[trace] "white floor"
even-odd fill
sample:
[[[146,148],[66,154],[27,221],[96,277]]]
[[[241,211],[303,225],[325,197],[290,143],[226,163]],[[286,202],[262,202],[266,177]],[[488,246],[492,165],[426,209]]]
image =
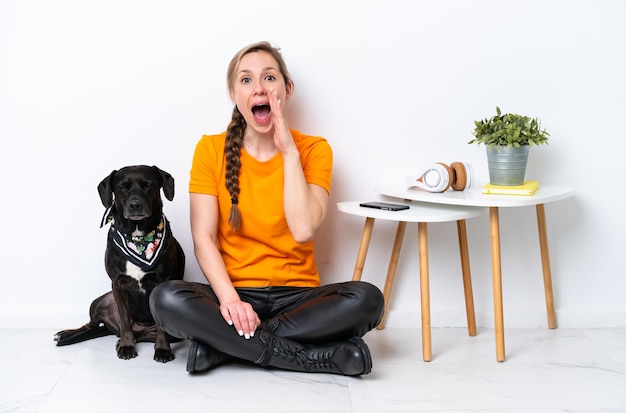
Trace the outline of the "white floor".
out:
[[[494,330],[481,328],[476,337],[469,337],[464,329],[433,329],[433,361],[426,363],[421,360],[421,338],[419,329],[388,328],[368,333],[365,338],[373,353],[374,366],[371,374],[358,378],[321,374],[307,374],[272,370],[240,365],[226,365],[202,375],[188,375],[185,370],[187,342],[174,344],[176,359],[165,365],[152,360],[152,344],[139,344],[139,357],[126,361],[118,359],[114,350],[116,337],[105,337],[65,347],[55,347],[52,330],[0,329],[0,346],[2,357],[0,372],[0,412],[79,413],[104,412],[118,413],[167,412],[229,412],[373,412],[452,412],[555,413],[560,412],[593,413],[626,412],[626,329],[506,329],[507,360],[499,364],[495,359]]]

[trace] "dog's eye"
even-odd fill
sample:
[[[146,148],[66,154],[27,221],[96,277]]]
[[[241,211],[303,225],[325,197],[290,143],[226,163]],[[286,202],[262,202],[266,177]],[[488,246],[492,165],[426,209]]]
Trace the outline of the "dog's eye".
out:
[[[128,191],[130,187],[130,184],[127,182],[122,182],[117,185],[117,190],[124,193]]]
[[[138,183],[140,184],[141,189],[146,190],[150,189],[154,186],[152,181],[142,181]]]

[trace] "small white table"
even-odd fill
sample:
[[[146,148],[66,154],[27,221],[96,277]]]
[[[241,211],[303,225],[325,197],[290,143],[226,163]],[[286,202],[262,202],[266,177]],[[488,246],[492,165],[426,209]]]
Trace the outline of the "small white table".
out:
[[[397,183],[388,183],[376,185],[375,189],[378,194],[392,197],[442,205],[485,207],[490,208],[490,221],[494,307],[496,346],[496,359],[501,362],[505,360],[502,284],[500,241],[499,208],[508,207],[535,206],[537,217],[547,314],[549,328],[556,328],[556,320],[546,226],[545,210],[544,204],[564,199],[573,195],[573,190],[568,187],[546,185],[542,184],[535,194],[531,196],[482,194],[482,185],[477,188],[463,191],[454,191],[450,190],[443,193],[433,193],[415,188],[408,189],[400,178]]]
[[[409,210],[391,211],[381,210],[359,206],[360,202],[337,202],[338,211],[367,218],[362,235],[352,279],[357,281],[361,278],[375,220],[380,219],[398,222],[396,233],[383,292],[385,305],[384,316],[377,329],[384,328],[391,293],[407,222],[418,222],[418,243],[422,329],[422,348],[424,361],[430,361],[432,357],[430,310],[429,277],[428,255],[427,222],[443,222],[456,221],[458,234],[468,325],[469,336],[476,336],[476,329],[467,240],[465,220],[486,213],[486,208],[443,205],[436,205],[414,202],[396,201],[410,206]]]

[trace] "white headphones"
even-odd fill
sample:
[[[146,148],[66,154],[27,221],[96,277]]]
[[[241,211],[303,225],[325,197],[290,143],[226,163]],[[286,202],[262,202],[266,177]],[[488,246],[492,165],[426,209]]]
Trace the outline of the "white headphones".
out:
[[[472,165],[468,163],[456,162],[451,163],[450,166],[440,162],[438,162],[429,166],[419,174],[406,177],[406,185],[409,187],[417,187],[432,192],[443,192],[451,188],[456,191],[472,188],[473,182],[473,172]]]

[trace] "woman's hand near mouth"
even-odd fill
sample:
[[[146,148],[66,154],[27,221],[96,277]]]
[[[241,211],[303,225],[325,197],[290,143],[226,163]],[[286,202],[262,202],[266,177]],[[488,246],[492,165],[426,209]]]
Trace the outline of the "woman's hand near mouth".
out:
[[[271,110],[271,116],[274,129],[274,143],[279,150],[284,156],[293,151],[299,155],[291,134],[289,128],[286,118],[284,117],[281,103],[281,99],[278,98],[278,93],[275,89],[271,88],[268,92],[269,103]]]

